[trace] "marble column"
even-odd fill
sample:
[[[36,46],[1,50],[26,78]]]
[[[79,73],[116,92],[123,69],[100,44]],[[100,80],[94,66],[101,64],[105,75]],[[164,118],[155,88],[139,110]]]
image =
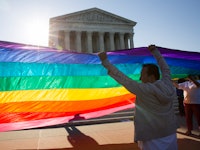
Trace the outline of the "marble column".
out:
[[[119,36],[120,34],[120,49],[124,49],[125,47],[125,46],[124,33],[120,33]]]
[[[129,38],[127,34],[125,34],[125,49],[129,49]]]
[[[92,32],[90,31],[88,31],[86,32],[87,36],[87,49],[89,50],[86,50],[90,53],[92,53],[93,52],[92,47]]]
[[[76,48],[78,52],[81,52],[81,31],[76,31]]]
[[[59,40],[59,31],[55,31],[52,36],[53,36],[53,47],[57,48],[59,45],[58,38]]]
[[[70,50],[70,31],[65,31],[65,40],[64,38],[65,42],[64,40],[65,45],[65,49]]]
[[[109,32],[110,44],[110,50],[115,50],[114,37],[114,33],[113,32]]]
[[[133,33],[131,33],[129,34],[130,40],[130,48],[134,48],[133,39]]]
[[[101,51],[105,51],[105,48],[104,44],[105,46],[104,41],[104,32],[99,32],[99,47],[100,45],[99,50]]]

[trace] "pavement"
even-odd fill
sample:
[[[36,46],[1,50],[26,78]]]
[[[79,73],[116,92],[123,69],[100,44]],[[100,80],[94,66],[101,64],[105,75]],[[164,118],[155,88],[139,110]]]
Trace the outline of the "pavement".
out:
[[[133,142],[134,133],[134,129],[133,120],[122,120],[119,122],[105,123],[86,125],[80,125],[72,126],[67,124],[58,126],[42,128],[26,130],[15,131],[5,132],[0,132],[0,150],[139,150],[136,143]],[[179,150],[200,150],[200,134],[195,125],[195,129],[192,136],[187,136],[184,134],[186,130],[185,122],[183,117],[177,115],[179,123],[180,123],[180,127],[177,131],[178,143]]]

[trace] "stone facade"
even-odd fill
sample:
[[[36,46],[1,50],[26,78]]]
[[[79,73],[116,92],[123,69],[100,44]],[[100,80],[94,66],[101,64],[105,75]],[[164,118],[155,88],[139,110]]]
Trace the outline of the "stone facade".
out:
[[[80,52],[93,53],[101,51],[108,51],[133,48],[134,47],[133,38],[134,33],[133,28],[136,24],[136,22],[127,19],[113,14],[97,8],[93,8],[85,10],[65,15],[52,18],[50,18],[49,39],[49,46],[52,47],[75,51]]]

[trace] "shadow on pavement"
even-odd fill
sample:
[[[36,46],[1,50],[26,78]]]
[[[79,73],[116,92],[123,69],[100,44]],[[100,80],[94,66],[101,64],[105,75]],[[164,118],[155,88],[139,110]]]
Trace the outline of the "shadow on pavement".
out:
[[[73,147],[74,148],[67,149],[66,150],[99,150],[131,150],[139,150],[137,146],[138,145],[134,143],[126,144],[116,144],[100,145],[92,138],[91,137],[86,135],[79,130],[74,126],[70,126],[72,127],[67,127],[65,128],[68,133],[68,134],[67,138],[69,142],[70,142]],[[65,149],[61,149],[61,150],[65,150]]]
[[[87,146],[88,147],[83,146],[79,149],[72,147],[74,148],[61,148],[45,149],[17,149],[20,150],[140,150],[137,146],[137,144],[133,143],[129,143],[131,144],[109,144],[105,145]]]
[[[65,128],[68,133],[67,139],[73,147],[71,148],[60,148],[44,149],[41,150],[45,150],[139,150],[139,149],[136,143],[131,143],[119,144],[115,144],[99,145],[94,139],[89,136],[86,135],[79,130],[74,126],[68,126],[70,127],[65,127]],[[25,149],[28,150],[37,150],[35,149]],[[24,149],[17,149],[20,150],[26,150]]]
[[[200,148],[200,142],[198,141],[197,141],[190,139],[185,138],[183,139],[178,139],[178,150],[199,150]]]
[[[92,138],[91,137],[86,135],[79,130],[74,126],[67,126],[69,127],[65,127],[66,131],[68,132],[67,139],[73,147],[71,148],[60,148],[44,149],[41,150],[45,150],[139,150],[139,149],[136,143],[117,144],[111,144],[103,145],[99,145],[97,141],[96,141]],[[199,150],[200,144],[200,142],[190,139],[185,138],[183,139],[178,139],[178,150]],[[25,149],[28,150],[37,150],[35,149]],[[17,149],[20,150],[26,150],[24,149]]]
[[[73,138],[70,137],[71,143],[73,139],[73,148],[63,148],[43,149],[40,150],[139,150],[136,143],[122,144],[115,144],[99,145],[95,140],[90,137],[85,135],[81,135],[79,138],[77,134],[75,138],[73,134]],[[178,150],[199,150],[200,144],[200,142],[190,139],[178,139]],[[39,150],[37,149],[25,149],[28,150]],[[24,149],[17,149],[20,150],[26,150]],[[79,141],[82,140],[84,141]],[[67,138],[69,138],[68,136]]]
[[[60,148],[56,149],[58,148],[48,149],[40,149],[43,150],[140,150],[137,146],[137,144],[133,143],[129,143],[131,144],[111,144],[105,145],[87,146],[88,147],[83,146],[79,149],[78,147],[78,149],[73,147],[74,148],[62,148],[58,149]],[[20,150],[41,150],[39,149],[17,149]]]

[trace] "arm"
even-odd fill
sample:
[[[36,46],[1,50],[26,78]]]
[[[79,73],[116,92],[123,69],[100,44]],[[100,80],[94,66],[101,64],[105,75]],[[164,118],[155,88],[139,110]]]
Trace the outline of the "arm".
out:
[[[189,74],[188,79],[194,83],[197,87],[200,87],[200,83],[192,76],[190,75]]]
[[[163,78],[166,79],[171,80],[170,73],[170,69],[168,65],[163,57],[158,50],[155,45],[150,45],[148,48],[149,50],[157,61],[158,64],[160,68],[162,75]]]
[[[172,80],[173,85],[178,89],[179,89],[179,84],[177,82],[173,81]]]
[[[135,94],[136,94],[138,87],[138,83],[127,76],[119,70],[113,65],[108,61],[106,52],[102,52],[98,54],[99,57],[101,61],[103,66],[108,70],[108,74],[113,78],[119,83],[125,87],[126,89]]]

